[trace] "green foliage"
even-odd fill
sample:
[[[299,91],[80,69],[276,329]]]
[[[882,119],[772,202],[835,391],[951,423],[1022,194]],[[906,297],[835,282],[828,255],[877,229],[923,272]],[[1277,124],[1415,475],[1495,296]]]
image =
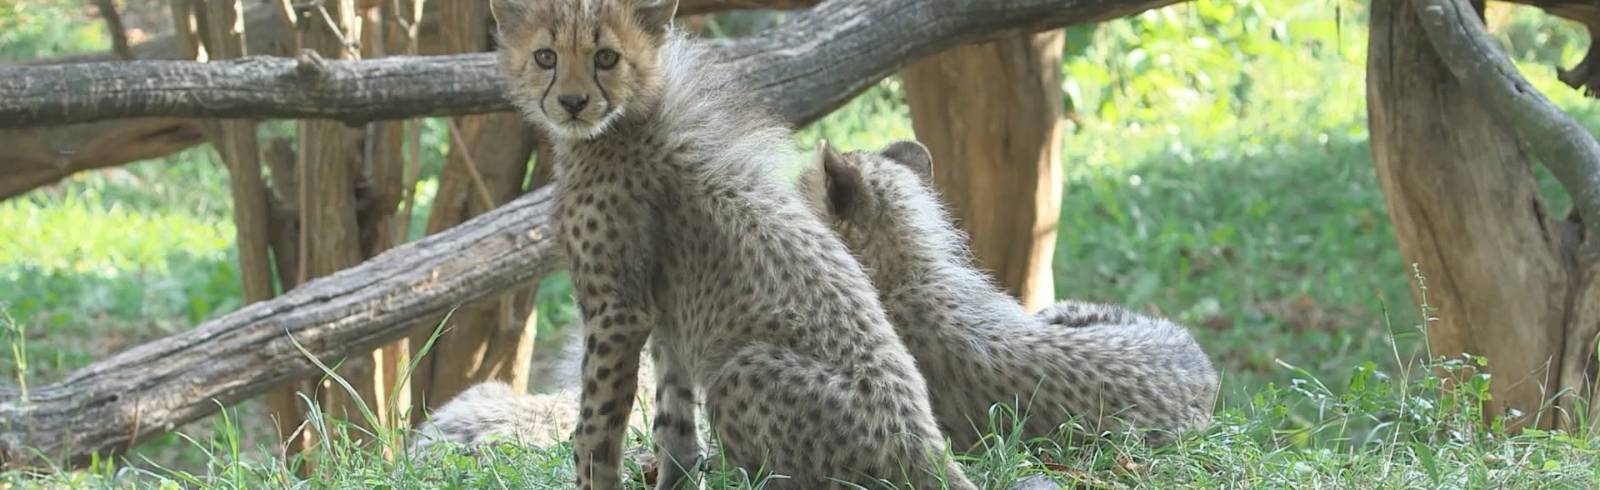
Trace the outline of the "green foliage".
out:
[[[65,0],[10,0],[0,3],[0,63],[44,58],[77,52],[107,50],[111,47],[103,25],[93,22],[82,10],[89,3]]]
[[[0,240],[0,306],[15,317],[21,330],[38,340],[28,345],[34,362],[27,374],[46,381],[139,341],[179,330],[240,306],[240,294],[225,170],[209,162],[210,149],[196,149],[160,160],[137,163],[123,168],[76,176],[61,185],[0,203],[0,229],[7,230]],[[0,362],[0,371],[9,375],[15,363]]]
[[[880,148],[892,142],[916,137],[911,127],[909,109],[904,103],[904,90],[897,77],[890,77],[878,83],[847,104],[800,131],[796,138],[807,148],[812,148],[818,140],[827,140],[832,147],[843,149],[871,149]]]

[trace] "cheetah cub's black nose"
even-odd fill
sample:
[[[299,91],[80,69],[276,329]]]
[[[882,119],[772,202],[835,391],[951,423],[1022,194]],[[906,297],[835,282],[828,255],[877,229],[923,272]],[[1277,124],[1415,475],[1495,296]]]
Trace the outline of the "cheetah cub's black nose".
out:
[[[575,116],[585,108],[589,97],[585,95],[558,95],[558,101],[571,115]]]

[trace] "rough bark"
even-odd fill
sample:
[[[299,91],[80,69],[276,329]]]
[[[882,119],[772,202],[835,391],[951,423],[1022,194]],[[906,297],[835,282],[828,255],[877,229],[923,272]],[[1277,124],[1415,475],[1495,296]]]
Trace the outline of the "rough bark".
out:
[[[1062,116],[1061,63],[1064,35],[1060,30],[1030,35],[1021,35],[957,48],[920,60],[901,72],[917,137],[933,154],[935,183],[969,237],[977,262],[993,272],[1000,284],[1032,311],[1055,302],[1052,263],[1062,190],[1058,167]]]
[[[1553,418],[1562,427],[1573,428],[1581,408],[1595,405],[1578,402],[1593,398],[1596,388],[1596,338],[1600,331],[1600,293],[1594,281],[1600,251],[1588,237],[1600,236],[1600,146],[1587,129],[1548,100],[1524,78],[1486,30],[1476,10],[1463,0],[1418,0],[1413,4],[1435,51],[1465,89],[1496,119],[1512,128],[1524,147],[1549,169],[1572,199],[1582,232],[1557,243],[1568,260],[1566,274],[1571,280],[1569,297],[1555,297],[1565,303],[1564,320],[1555,327],[1564,334],[1553,350],[1534,354],[1545,357],[1555,370],[1541,402],[1560,394]]]
[[[491,53],[349,61],[256,57],[232,62],[202,64],[174,61],[105,62],[0,68],[0,127],[86,122],[121,117],[183,116],[195,117],[322,118],[358,123],[374,120],[508,111],[511,107],[501,94],[502,81]],[[810,120],[836,107],[909,61],[968,42],[1111,18],[1169,4],[1176,0],[1015,0],[1004,2],[974,2],[966,0],[840,0],[823,4],[755,37],[711,41],[724,69],[742,74],[761,100],[789,120]]]
[[[0,458],[9,466],[44,464],[40,457],[59,463],[84,464],[91,453],[116,454],[139,442],[216,411],[217,403],[232,404],[289,381],[316,375],[319,371],[292,346],[290,337],[328,364],[363,353],[405,335],[414,319],[443,313],[454,305],[521,285],[553,271],[561,262],[549,220],[553,192],[547,189],[520,198],[446,232],[401,245],[355,267],[312,281],[271,300],[255,303],[186,331],[129,349],[70,374],[60,382],[30,389],[25,399],[17,391],[0,391]]]
[[[526,389],[536,330],[531,284],[499,296],[465,304],[450,316],[448,325],[428,354],[420,359],[412,379],[414,413],[437,407],[472,385],[489,380],[505,381],[518,390]],[[513,112],[451,118],[452,139],[427,226],[427,233],[438,233],[520,195],[534,146],[533,132]],[[488,49],[490,18],[486,2],[461,2],[442,6],[439,10],[440,37],[448,52],[463,53],[481,52]],[[441,319],[431,318],[420,321],[414,339],[427,339]],[[414,342],[414,349],[420,349],[422,343]]]
[[[1494,417],[1513,407],[1524,415],[1507,421],[1512,429],[1534,421],[1559,378],[1556,374],[1571,295],[1581,289],[1569,246],[1579,231],[1571,223],[1548,216],[1538,196],[1529,161],[1508,122],[1497,117],[1453,75],[1435,52],[1411,4],[1403,0],[1373,1],[1368,68],[1368,107],[1374,160],[1403,256],[1419,266],[1427,286],[1413,291],[1435,309],[1427,338],[1435,355],[1470,353],[1487,357],[1494,382],[1486,413]],[[1548,425],[1554,418],[1542,417],[1539,424]]]

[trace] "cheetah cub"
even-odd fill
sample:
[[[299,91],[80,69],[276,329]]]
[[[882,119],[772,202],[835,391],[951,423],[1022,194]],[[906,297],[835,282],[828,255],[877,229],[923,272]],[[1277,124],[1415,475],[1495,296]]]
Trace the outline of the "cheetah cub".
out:
[[[930,182],[932,159],[925,146],[904,140],[877,152],[856,151],[841,155],[823,144],[814,165],[806,169],[801,184],[815,209],[831,217],[834,228],[869,270],[890,319],[927,380],[936,418],[956,449],[971,448],[988,430],[991,405],[1011,404],[1024,418],[1021,437],[1046,436],[1073,417],[1090,434],[1125,428],[1149,429],[1147,443],[1166,444],[1178,432],[1208,425],[1219,380],[1209,360],[1184,327],[1112,306],[1064,301],[1033,316],[974,266],[962,234],[947,217]]]
[[[559,192],[555,214],[584,324],[583,378],[573,445],[580,488],[620,489],[619,460],[626,416],[631,409],[641,351],[649,337],[658,380],[653,431],[661,466],[658,489],[684,483],[704,452],[694,426],[700,396],[727,461],[749,471],[783,475],[764,482],[768,488],[846,488],[849,481],[871,486],[975,488],[948,456],[929,404],[924,380],[891,326],[867,276],[846,247],[804,203],[799,193],[776,177],[779,166],[793,158],[791,132],[759,109],[735,76],[707,63],[703,46],[667,29],[677,0],[493,0],[499,24],[499,58],[511,99],[529,121],[545,126],[553,136]]]

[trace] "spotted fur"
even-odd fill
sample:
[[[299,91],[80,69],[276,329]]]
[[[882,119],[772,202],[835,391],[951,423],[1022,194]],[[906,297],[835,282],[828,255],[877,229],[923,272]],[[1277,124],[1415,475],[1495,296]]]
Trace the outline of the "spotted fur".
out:
[[[899,142],[877,152],[858,151],[840,155],[824,145],[802,182],[813,208],[830,215],[834,227],[871,273],[889,317],[927,380],[936,417],[956,449],[969,448],[991,429],[989,415],[994,404],[1011,404],[1024,418],[1021,437],[1047,436],[1071,419],[1080,431],[1092,434],[1127,428],[1143,429],[1152,444],[1168,443],[1179,432],[1208,425],[1218,388],[1218,374],[1186,329],[1167,320],[1138,314],[1115,306],[1066,301],[1032,315],[974,266],[964,237],[947,216],[928,180],[932,163],[926,149],[914,142]]]
[[[585,326],[583,377],[574,447],[580,488],[620,488],[619,463],[625,415],[631,408],[641,350],[650,337],[658,378],[654,434],[661,466],[658,489],[683,483],[703,451],[693,428],[700,397],[728,462],[750,471],[784,475],[766,482],[766,488],[846,488],[845,482],[918,488],[975,488],[948,457],[928,404],[925,383],[905,347],[897,340],[868,278],[849,251],[788,185],[776,179],[777,168],[793,157],[791,133],[753,102],[735,76],[708,65],[701,45],[661,28],[677,2],[640,0],[496,0],[502,27],[500,53],[512,100],[530,120],[553,129],[559,194],[556,218]],[[610,111],[570,112],[551,107],[550,97],[604,88]],[[621,54],[615,74],[578,77],[588,60],[607,48]],[[541,68],[534,57],[543,48],[557,51],[556,59],[579,60],[564,75],[560,63]]]

